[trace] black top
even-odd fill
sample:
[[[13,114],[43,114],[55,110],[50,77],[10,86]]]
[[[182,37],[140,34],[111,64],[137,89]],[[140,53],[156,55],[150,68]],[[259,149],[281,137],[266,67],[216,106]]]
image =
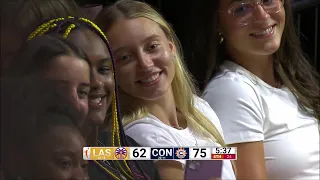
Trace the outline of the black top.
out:
[[[157,170],[156,169],[153,161],[137,161],[131,160],[127,161],[127,162],[131,169],[134,176],[135,180],[160,180],[160,177]],[[95,180],[113,180],[114,178],[110,175],[100,166],[93,161],[90,161],[89,168],[88,166],[89,175],[90,179]],[[115,166],[115,162],[119,162],[122,166],[124,170],[125,168],[123,161],[117,161],[119,160],[116,161],[98,161],[100,165],[112,172],[112,173],[117,175],[117,177],[122,176],[120,177],[125,177],[124,175],[120,175],[119,172]],[[111,134],[108,132],[101,132],[99,135],[100,146],[104,146],[112,143],[110,141]],[[129,146],[135,147],[139,147],[140,145],[138,143],[128,136],[126,136],[127,141]]]

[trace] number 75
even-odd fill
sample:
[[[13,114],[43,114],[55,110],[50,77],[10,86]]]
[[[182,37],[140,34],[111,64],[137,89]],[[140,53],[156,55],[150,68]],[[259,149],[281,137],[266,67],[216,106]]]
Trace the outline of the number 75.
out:
[[[205,158],[206,156],[206,151],[205,150],[207,149],[198,148],[194,148],[195,152],[196,150],[195,156],[196,158],[200,150],[200,157]]]

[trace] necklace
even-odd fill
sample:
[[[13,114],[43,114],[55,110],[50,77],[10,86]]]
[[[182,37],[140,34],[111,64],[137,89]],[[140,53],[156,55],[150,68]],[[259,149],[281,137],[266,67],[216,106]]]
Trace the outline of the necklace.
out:
[[[198,142],[196,138],[197,137],[195,137],[193,132],[191,132],[192,135],[196,142],[195,146],[198,146]]]
[[[195,146],[197,147],[198,146],[198,142],[197,139],[194,134],[192,130],[190,128],[187,130],[189,130],[195,141]],[[184,118],[186,121],[185,116],[183,116],[181,112],[177,109],[176,108],[177,114],[177,118],[179,119],[180,118]],[[185,129],[179,126],[175,127],[174,125],[173,127],[179,130],[182,130]],[[186,120],[187,126],[186,128],[188,128],[188,124]]]

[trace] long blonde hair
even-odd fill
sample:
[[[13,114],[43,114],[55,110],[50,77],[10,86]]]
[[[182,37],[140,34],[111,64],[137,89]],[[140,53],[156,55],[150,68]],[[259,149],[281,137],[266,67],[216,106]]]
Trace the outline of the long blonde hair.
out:
[[[141,18],[141,17],[149,19],[157,23],[163,31],[168,39],[173,42],[177,50],[175,57],[175,75],[172,82],[172,89],[177,109],[186,120],[189,126],[196,135],[214,140],[223,146],[225,146],[223,138],[212,122],[201,112],[194,107],[194,96],[197,92],[193,79],[186,67],[183,61],[183,55],[180,43],[170,24],[164,20],[162,16],[148,4],[136,1],[128,0],[121,0],[112,5],[102,10],[98,15],[95,21],[105,34],[116,21],[123,18],[130,19]],[[120,104],[123,121],[125,125],[133,121],[146,116],[148,112],[147,108],[142,105],[137,106],[137,104],[131,102],[130,106],[120,99]]]

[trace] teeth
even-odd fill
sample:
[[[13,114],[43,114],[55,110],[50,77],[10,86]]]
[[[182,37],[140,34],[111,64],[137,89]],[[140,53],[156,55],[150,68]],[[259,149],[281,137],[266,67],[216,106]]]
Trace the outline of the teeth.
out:
[[[267,34],[271,32],[273,28],[274,27],[271,27],[261,32],[255,33],[253,33],[253,35],[258,36]]]
[[[157,79],[160,75],[160,73],[156,73],[158,74],[155,74],[149,77],[145,78],[141,80],[139,81],[143,83],[148,83],[153,81]]]
[[[100,98],[90,99],[89,98],[89,103],[100,103],[102,99],[101,96]]]

